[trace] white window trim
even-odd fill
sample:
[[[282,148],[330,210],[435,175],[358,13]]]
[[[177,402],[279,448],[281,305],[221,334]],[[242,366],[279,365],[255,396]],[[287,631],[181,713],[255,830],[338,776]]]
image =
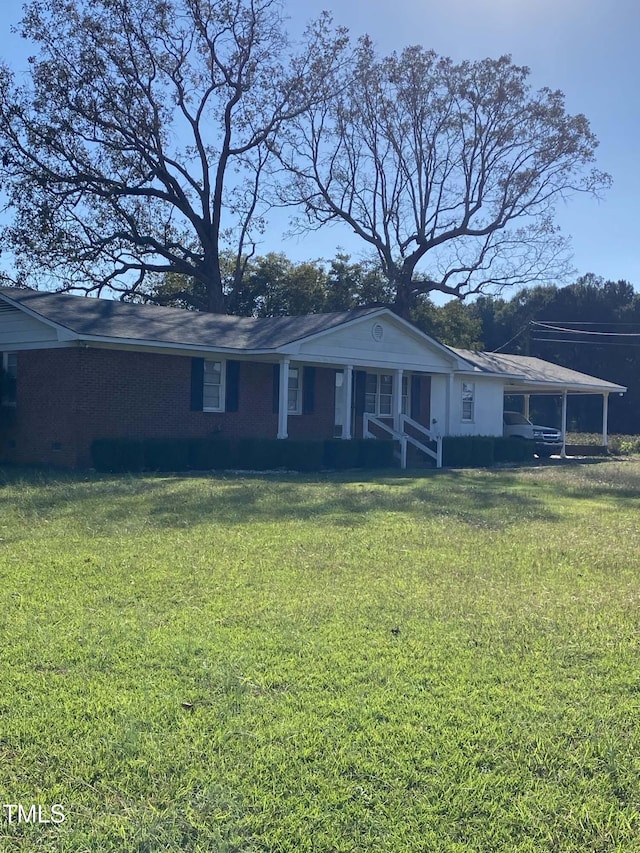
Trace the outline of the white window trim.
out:
[[[15,377],[17,381],[17,351],[4,351],[2,354],[2,368],[5,373],[9,373],[9,358],[13,355],[16,359],[16,372]],[[2,399],[0,402],[2,406],[15,408],[17,403],[16,399],[10,400]]]
[[[225,412],[226,388],[226,360],[222,359],[205,359],[205,368],[203,374],[203,412]],[[205,406],[205,388],[207,384],[213,384],[211,383],[206,383],[206,363],[218,363],[221,367],[220,392],[220,405],[217,407]]]
[[[367,412],[366,405],[366,400],[367,392],[365,386],[365,412],[377,418],[393,418],[393,411],[386,413],[380,413],[380,376],[384,375],[392,377],[392,390],[393,388],[394,377],[393,373],[387,370],[367,370],[365,375],[376,375],[375,412]],[[402,395],[402,414],[409,415],[410,393],[409,375],[405,372],[401,380],[404,387],[406,383],[407,393]],[[393,409],[393,389],[391,395],[384,395],[391,397],[391,409]]]
[[[464,382],[463,380],[461,390],[461,422],[466,423],[475,423],[475,400],[476,382]],[[465,395],[470,395],[466,401],[470,403],[471,409],[471,413],[470,417],[464,417],[465,403]]]
[[[297,388],[293,389],[287,388],[287,411],[290,416],[300,415],[302,411],[303,383],[303,369],[301,365],[296,364],[289,366],[289,380],[290,382],[292,371],[297,371]],[[297,394],[297,406],[293,409],[289,407],[290,397],[290,391],[295,390]]]

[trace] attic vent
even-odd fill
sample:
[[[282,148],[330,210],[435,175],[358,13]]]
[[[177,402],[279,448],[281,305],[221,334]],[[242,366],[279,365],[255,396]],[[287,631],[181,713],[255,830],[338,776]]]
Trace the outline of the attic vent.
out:
[[[20,309],[1,300],[0,301],[0,313],[14,313],[19,312]]]
[[[375,342],[380,342],[383,340],[384,334],[384,327],[379,323],[375,323],[372,328],[372,336]]]

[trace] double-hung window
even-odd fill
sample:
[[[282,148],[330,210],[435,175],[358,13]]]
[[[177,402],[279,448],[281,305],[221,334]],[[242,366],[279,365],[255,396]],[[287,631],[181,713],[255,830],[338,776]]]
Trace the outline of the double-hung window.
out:
[[[290,366],[288,374],[288,414],[300,414],[302,407],[302,383],[301,368]]]
[[[1,402],[3,406],[16,406],[17,362],[17,352],[4,352],[2,355],[2,373],[1,396]]]
[[[393,412],[393,373],[367,373],[365,384],[365,412],[378,416],[391,416]],[[402,375],[402,414],[408,414],[408,376]]]
[[[474,422],[475,397],[475,383],[471,382],[462,382],[462,421],[469,422]]]
[[[203,411],[224,411],[224,363],[220,361],[216,361],[205,359],[204,364],[203,387]]]

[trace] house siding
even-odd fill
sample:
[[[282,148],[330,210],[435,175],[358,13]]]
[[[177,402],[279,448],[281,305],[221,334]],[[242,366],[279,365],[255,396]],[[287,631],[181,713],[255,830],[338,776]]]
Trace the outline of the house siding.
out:
[[[1,459],[5,462],[72,467],[89,467],[91,442],[97,438],[134,437],[162,438],[222,436],[232,438],[252,437],[275,438],[277,433],[277,415],[273,411],[273,364],[240,361],[238,411],[225,413],[190,411],[191,361],[189,357],[118,350],[75,348],[22,351],[18,354],[17,402],[14,425],[4,428],[0,437]],[[314,413],[289,416],[289,437],[295,439],[332,437],[334,415],[334,370],[320,368],[315,371]]]

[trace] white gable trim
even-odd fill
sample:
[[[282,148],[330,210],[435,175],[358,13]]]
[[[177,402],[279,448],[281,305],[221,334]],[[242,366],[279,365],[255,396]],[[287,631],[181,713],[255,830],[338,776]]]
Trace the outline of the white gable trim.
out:
[[[67,327],[50,320],[39,313],[22,304],[18,301],[11,299],[8,295],[4,293],[0,295],[0,300],[24,313],[48,327],[56,330],[59,341],[70,341],[77,340],[79,336]]]

